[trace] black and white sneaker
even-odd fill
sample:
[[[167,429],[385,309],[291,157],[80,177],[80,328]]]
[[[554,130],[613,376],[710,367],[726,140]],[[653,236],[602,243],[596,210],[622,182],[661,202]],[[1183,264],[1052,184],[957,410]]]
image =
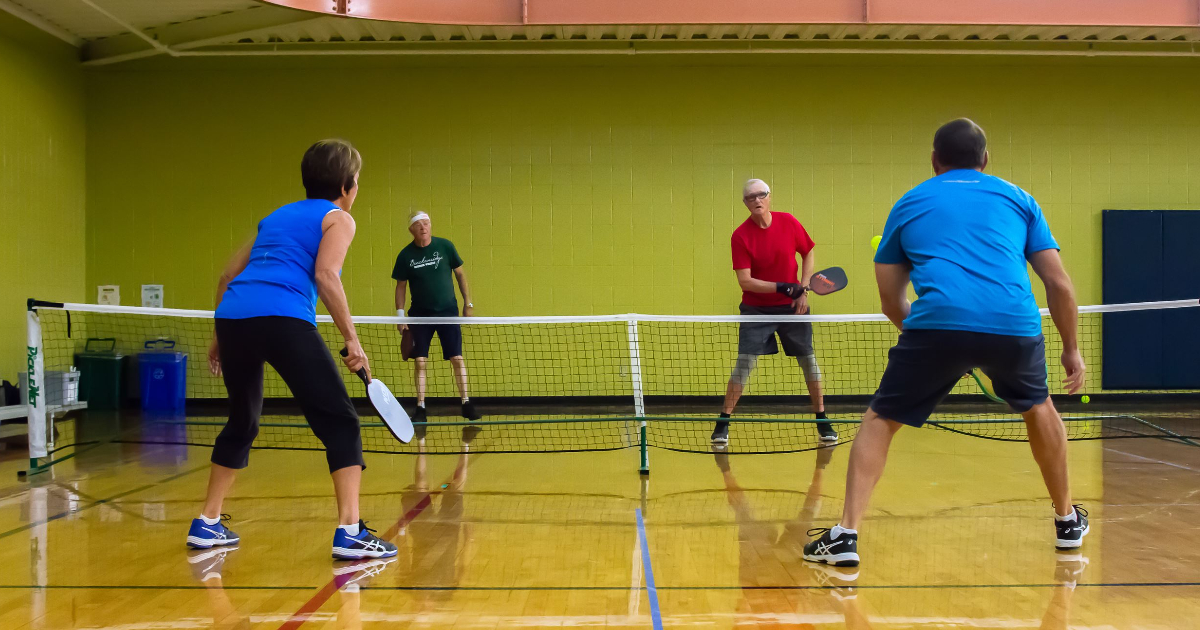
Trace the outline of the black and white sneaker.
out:
[[[711,443],[715,445],[724,445],[729,443],[729,421],[725,420],[720,421],[716,422],[715,428],[711,436]]]
[[[472,422],[479,420],[484,416],[476,409],[473,402],[469,400],[466,402],[462,403],[462,409],[461,413],[462,417]],[[465,446],[469,446],[482,429],[478,426],[468,425],[462,429],[462,441]]]
[[[1074,505],[1075,518],[1070,520],[1061,520],[1055,519],[1056,539],[1056,549],[1073,549],[1081,547],[1084,537],[1089,533],[1088,514],[1086,510],[1079,505]]]
[[[462,403],[461,415],[468,420],[473,421],[480,420],[483,416],[476,408],[472,401],[468,400],[467,402]]]
[[[359,520],[359,532],[357,536],[350,536],[345,529],[338,527],[335,532],[332,551],[333,558],[341,560],[356,560],[368,558],[385,558],[397,555],[398,549],[396,545],[374,535],[374,530],[367,528],[364,522]]]
[[[837,431],[832,427],[832,423],[828,421],[819,421],[816,423],[820,441],[825,442],[837,442],[839,437]]]
[[[843,531],[834,539],[831,528],[814,528],[807,531],[809,536],[818,536],[804,547],[804,559],[811,562],[815,562],[842,567],[849,567],[858,566],[860,560],[857,551],[857,533],[848,533]]]

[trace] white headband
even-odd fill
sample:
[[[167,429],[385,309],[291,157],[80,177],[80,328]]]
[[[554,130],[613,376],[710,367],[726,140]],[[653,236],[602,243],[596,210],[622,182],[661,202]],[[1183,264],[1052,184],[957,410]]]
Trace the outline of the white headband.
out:
[[[409,226],[421,220],[431,220],[428,214],[424,212],[420,212],[413,216],[410,220]]]

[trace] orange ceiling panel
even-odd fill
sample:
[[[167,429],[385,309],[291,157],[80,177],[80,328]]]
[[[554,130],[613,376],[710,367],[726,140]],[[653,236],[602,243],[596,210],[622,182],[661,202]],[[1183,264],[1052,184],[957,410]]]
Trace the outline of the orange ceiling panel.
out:
[[[1126,25],[1200,27],[1200,0],[739,0],[320,0],[264,0],[273,4],[319,13],[408,23],[477,25],[708,24],[988,24],[1091,26]]]

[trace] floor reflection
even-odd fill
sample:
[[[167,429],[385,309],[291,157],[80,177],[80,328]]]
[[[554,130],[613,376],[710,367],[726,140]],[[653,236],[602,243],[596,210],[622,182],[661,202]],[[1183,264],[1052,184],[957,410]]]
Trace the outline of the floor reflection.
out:
[[[238,550],[237,546],[231,547],[216,547],[204,550],[192,550],[187,553],[187,562],[194,579],[204,586],[212,619],[212,628],[222,630],[239,630],[251,628],[249,616],[240,613],[225,590],[223,573],[227,562]]]
[[[425,499],[431,503],[420,515],[400,531],[400,537],[396,542],[399,548],[399,579],[401,584],[417,588],[413,591],[417,601],[417,614],[449,609],[447,602],[455,595],[454,589],[461,584],[470,553],[471,531],[473,524],[464,521],[471,442],[479,431],[475,426],[462,429],[462,452],[457,456],[453,476],[442,488],[430,488],[425,437],[418,436],[412,484],[406,488],[402,496],[403,505],[410,509]]]
[[[803,546],[809,539],[807,533],[820,511],[826,469],[837,447],[817,449],[814,467],[799,513],[780,529],[775,524],[757,520],[753,505],[737,480],[730,456],[721,449],[714,446],[714,461],[721,473],[728,503],[736,518],[738,542],[738,575],[742,590],[734,621],[735,627],[794,628],[794,616],[831,612],[841,615],[847,628],[859,629],[872,627],[862,610],[859,591],[856,587],[859,569],[806,563],[803,559]],[[773,585],[793,584],[798,579],[811,579],[817,588],[786,590],[768,588]]]

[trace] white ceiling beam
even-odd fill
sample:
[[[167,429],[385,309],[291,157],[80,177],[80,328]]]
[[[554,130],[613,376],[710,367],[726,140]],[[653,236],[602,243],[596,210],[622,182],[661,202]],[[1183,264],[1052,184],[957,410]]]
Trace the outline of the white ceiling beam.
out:
[[[240,39],[260,34],[263,30],[303,22],[326,20],[325,16],[316,16],[310,13],[264,5],[255,8],[149,29],[146,33],[164,46],[174,50],[181,50],[215,44],[235,42]],[[125,34],[84,43],[83,56],[85,65],[102,65],[162,54],[162,50],[147,47],[145,40],[135,34]]]
[[[122,18],[112,13],[96,4],[91,0],[77,0],[91,8],[130,33],[145,41],[146,43],[164,53],[170,52],[167,46],[159,42],[154,38],[146,34],[140,29]]]
[[[340,19],[322,16],[313,18],[311,14],[306,14],[303,18],[276,24],[267,27],[235,31],[197,39],[190,38],[171,41],[170,45],[172,49],[181,51],[205,46],[229,43],[235,43],[242,39],[248,38],[252,39],[277,34],[281,28],[301,28],[306,24],[317,24]]]

